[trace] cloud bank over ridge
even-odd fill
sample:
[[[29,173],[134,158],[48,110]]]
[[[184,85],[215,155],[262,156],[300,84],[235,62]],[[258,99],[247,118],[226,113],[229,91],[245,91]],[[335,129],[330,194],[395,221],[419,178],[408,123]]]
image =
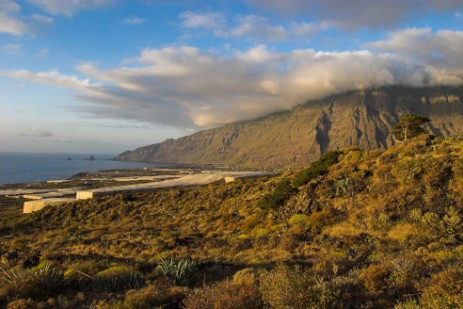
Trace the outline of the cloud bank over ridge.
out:
[[[353,89],[387,85],[425,86],[430,85],[457,85],[462,83],[463,71],[463,31],[440,30],[434,33],[429,28],[410,28],[390,33],[386,39],[366,44],[364,50],[327,52],[310,49],[275,52],[263,44],[244,51],[235,50],[231,55],[224,56],[213,52],[205,52],[193,46],[173,46],[156,49],[143,49],[136,59],[128,59],[120,66],[104,70],[91,63],[83,63],[77,67],[78,74],[74,76],[63,75],[56,71],[46,72],[32,72],[25,70],[2,71],[2,75],[70,89],[83,104],[79,107],[79,111],[101,118],[126,119],[187,128],[211,127],[235,121],[255,118],[276,111],[289,109],[308,100]]]

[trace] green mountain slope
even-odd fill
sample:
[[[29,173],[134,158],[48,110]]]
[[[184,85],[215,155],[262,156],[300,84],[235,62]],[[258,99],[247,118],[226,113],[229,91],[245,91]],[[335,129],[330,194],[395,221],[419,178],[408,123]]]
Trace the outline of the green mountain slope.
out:
[[[181,138],[143,147],[120,154],[116,159],[132,161],[189,163],[222,163],[254,168],[276,168],[305,165],[317,159],[326,151],[351,146],[358,146],[364,149],[386,148],[394,143],[389,134],[391,127],[398,122],[400,115],[412,113],[430,117],[432,121],[431,131],[438,136],[445,136],[463,133],[463,88],[443,87],[423,88],[385,87],[383,88],[349,92],[299,106],[291,111],[274,114],[256,120],[234,123],[218,128],[203,131]]]
[[[301,171],[270,178],[241,180],[233,183],[161,190],[156,192],[116,196],[77,202],[59,207],[50,207],[27,216],[2,218],[0,228],[2,245],[6,250],[19,249],[18,266],[3,266],[9,275],[11,271],[24,273],[21,278],[37,278],[36,269],[24,270],[20,265],[29,252],[41,251],[43,261],[50,261],[66,275],[57,281],[55,273],[46,273],[45,283],[32,280],[22,285],[5,280],[0,285],[0,300],[6,303],[16,301],[39,303],[52,297],[81,306],[95,301],[100,307],[141,308],[158,305],[173,308],[325,308],[457,308],[463,304],[463,140],[456,138],[436,139],[423,135],[385,150],[364,151],[351,147],[325,156],[304,173],[312,176],[301,179]],[[197,263],[192,276],[187,272],[177,276],[166,270],[167,256],[174,257],[173,265],[181,258],[191,259]],[[41,293],[35,294],[38,283]]]

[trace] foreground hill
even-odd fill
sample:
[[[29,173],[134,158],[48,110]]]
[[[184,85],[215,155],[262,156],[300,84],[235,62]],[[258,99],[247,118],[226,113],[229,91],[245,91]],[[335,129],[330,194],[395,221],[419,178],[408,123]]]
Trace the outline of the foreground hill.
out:
[[[157,192],[115,196],[76,202],[60,207],[50,207],[26,216],[3,215],[0,219],[0,241],[6,251],[18,250],[19,258],[5,258],[2,266],[4,270],[0,282],[0,301],[14,308],[52,308],[93,306],[101,308],[275,308],[461,308],[463,300],[463,140],[454,138],[436,139],[423,135],[384,151],[362,151],[354,147],[328,153],[306,170],[271,178],[241,180],[233,183],[161,190]]]
[[[233,123],[219,128],[207,130],[174,140],[170,139],[162,143],[141,147],[133,151],[128,151],[119,155],[118,160],[154,162],[169,162],[195,164],[200,163],[223,163],[255,168],[273,168],[305,165],[317,159],[326,151],[351,146],[357,146],[365,149],[386,148],[392,145],[393,141],[389,134],[390,129],[398,122],[401,115],[411,113],[430,117],[432,122],[430,129],[437,137],[463,133],[463,88],[443,87],[421,88],[393,87],[384,87],[362,91],[353,91],[301,105],[291,111],[274,114],[256,120]]]

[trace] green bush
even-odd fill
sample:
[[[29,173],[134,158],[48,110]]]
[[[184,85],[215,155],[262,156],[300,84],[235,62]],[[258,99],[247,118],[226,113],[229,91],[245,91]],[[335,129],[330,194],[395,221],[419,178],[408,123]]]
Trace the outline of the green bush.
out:
[[[310,219],[307,215],[303,214],[295,214],[297,215],[293,215],[288,221],[288,223],[291,227],[293,225],[306,226],[310,223]]]
[[[125,299],[123,303],[123,308],[149,309],[159,307],[166,308],[178,307],[178,304],[185,298],[185,294],[181,288],[174,286],[172,281],[168,279],[161,279],[139,290],[131,290],[127,291]]]
[[[126,266],[114,266],[96,274],[94,281],[94,288],[97,290],[116,292],[122,291],[130,289],[138,289],[144,286],[145,282],[142,274]]]
[[[297,189],[293,187],[288,179],[284,179],[277,184],[272,192],[265,195],[260,198],[259,203],[259,207],[264,210],[272,209],[276,209],[289,199],[293,194],[297,193]]]
[[[309,168],[299,173],[294,177],[293,182],[294,187],[298,187],[308,183],[309,181],[327,173],[329,168],[330,167],[338,162],[339,156],[343,152],[339,151],[329,151],[322,155],[318,161],[313,162]]]

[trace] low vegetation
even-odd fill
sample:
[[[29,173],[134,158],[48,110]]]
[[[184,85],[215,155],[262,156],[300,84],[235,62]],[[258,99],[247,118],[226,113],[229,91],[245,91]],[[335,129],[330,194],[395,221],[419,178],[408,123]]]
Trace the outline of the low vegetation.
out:
[[[298,187],[306,184],[310,181],[315,179],[320,176],[326,174],[331,166],[338,163],[338,159],[342,152],[338,151],[329,151],[321,156],[319,160],[312,163],[310,167],[296,174],[293,180],[294,186]]]
[[[25,217],[7,209],[7,216],[0,219],[1,243],[5,252],[0,272],[0,301],[2,306],[12,308],[322,308],[461,308],[463,300],[463,140],[456,138],[441,139],[421,134],[385,151],[363,151],[354,147],[328,153],[305,170],[270,178],[250,179],[198,187],[165,189],[150,193],[123,194],[91,200],[79,201],[59,207],[49,207]]]

